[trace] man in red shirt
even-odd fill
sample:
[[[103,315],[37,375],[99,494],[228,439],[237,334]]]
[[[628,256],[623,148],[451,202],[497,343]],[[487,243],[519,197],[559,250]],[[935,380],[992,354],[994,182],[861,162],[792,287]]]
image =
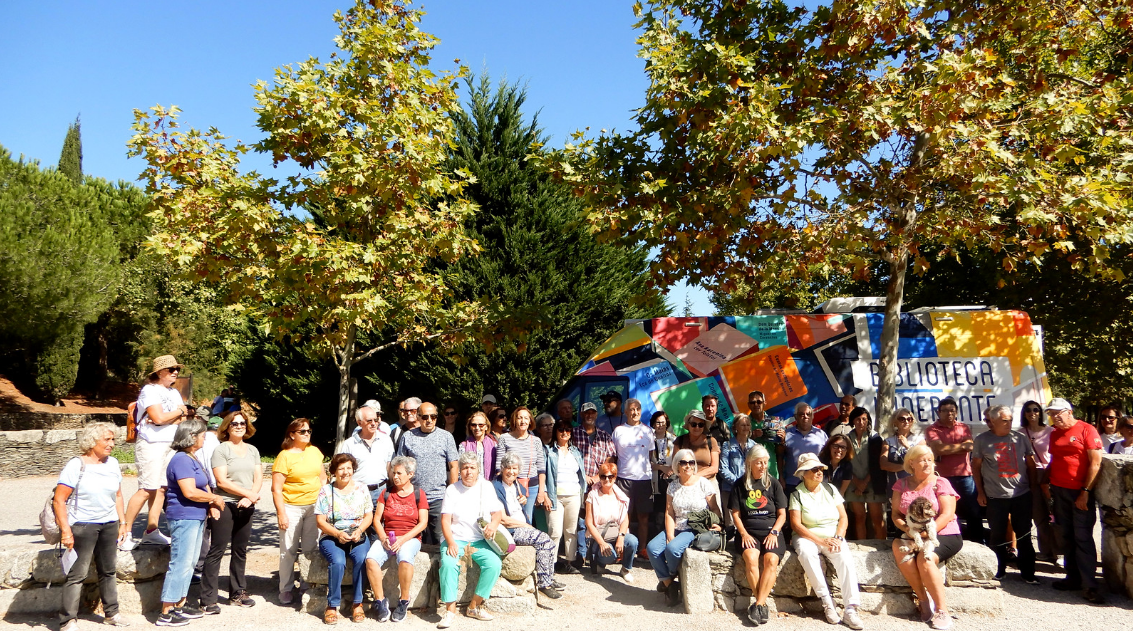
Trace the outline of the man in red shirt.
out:
[[[978,494],[972,475],[970,455],[974,447],[974,440],[970,428],[964,423],[958,421],[958,405],[954,399],[947,397],[938,404],[937,412],[938,420],[925,430],[926,443],[932,450],[937,459],[936,473],[947,478],[960,497],[957,503],[957,515],[963,519],[962,538],[981,544],[986,540],[978,500]]]
[[[1101,465],[1102,441],[1094,426],[1074,418],[1071,405],[1064,399],[1056,398],[1045,408],[1054,430],[1050,436],[1050,461],[1049,470],[1050,490],[1054,505],[1055,524],[1061,533],[1064,544],[1064,564],[1067,578],[1053,583],[1054,588],[1063,592],[1083,589],[1082,596],[1091,603],[1100,604],[1105,601],[1097,589],[1096,568],[1097,551],[1092,533],[1096,522],[1096,508],[1093,490]]]

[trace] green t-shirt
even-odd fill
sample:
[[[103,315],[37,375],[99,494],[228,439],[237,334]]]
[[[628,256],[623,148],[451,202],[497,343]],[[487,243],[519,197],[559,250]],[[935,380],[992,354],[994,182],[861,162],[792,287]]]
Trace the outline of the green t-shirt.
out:
[[[232,444],[226,441],[217,446],[213,453],[210,467],[214,468],[222,466],[227,467],[226,474],[229,481],[242,488],[254,491],[259,491],[252,488],[254,480],[254,473],[256,468],[261,466],[258,448],[245,442],[246,454],[242,457],[237,456]],[[238,501],[241,497],[230,494],[218,489],[218,493],[228,500]]]
[[[844,499],[836,488],[828,482],[823,482],[811,493],[806,488],[805,483],[800,483],[789,499],[789,510],[799,510],[801,524],[817,536],[824,537],[832,537],[836,535],[839,518],[838,506],[843,505]]]

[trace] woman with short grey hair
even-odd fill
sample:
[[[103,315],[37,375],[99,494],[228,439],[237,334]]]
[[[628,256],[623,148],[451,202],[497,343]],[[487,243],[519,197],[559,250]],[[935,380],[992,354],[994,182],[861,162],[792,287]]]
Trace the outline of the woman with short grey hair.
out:
[[[413,580],[416,557],[421,548],[421,534],[428,524],[428,500],[423,490],[414,488],[412,480],[416,470],[416,459],[408,456],[397,456],[391,460],[389,467],[389,488],[383,488],[376,499],[373,522],[378,541],[371,545],[366,556],[365,566],[370,585],[374,595],[373,608],[380,623],[391,619],[395,622],[404,621],[409,604],[408,596]],[[382,568],[391,557],[395,557],[400,589],[400,598],[392,609],[384,593]]]
[[[82,585],[94,559],[97,569],[105,623],[111,625],[125,625],[119,613],[116,588],[116,544],[127,535],[121,486],[122,477],[118,461],[111,454],[115,446],[115,425],[108,423],[95,423],[85,426],[77,441],[81,455],[71,459],[63,468],[56,486],[53,507],[63,546],[74,550],[77,555],[64,583],[60,616],[60,631],[72,631],[76,628]]]
[[[410,456],[395,456],[390,462],[389,466],[391,469],[395,467],[402,467],[411,481],[414,477],[416,472],[416,459]]]
[[[178,425],[171,447],[175,452],[166,467],[166,515],[171,535],[170,561],[162,589],[162,612],[157,621],[157,626],[184,626],[189,619],[198,618],[204,615],[200,609],[185,605],[194,566],[202,544],[205,521],[211,515],[216,520],[224,506],[224,497],[210,492],[208,475],[194,454],[204,445],[205,423],[195,418],[186,420]]]
[[[483,475],[483,466],[479,455],[475,452],[470,452],[466,451],[461,453],[458,459],[458,470],[462,469],[465,465],[475,465],[478,474]]]

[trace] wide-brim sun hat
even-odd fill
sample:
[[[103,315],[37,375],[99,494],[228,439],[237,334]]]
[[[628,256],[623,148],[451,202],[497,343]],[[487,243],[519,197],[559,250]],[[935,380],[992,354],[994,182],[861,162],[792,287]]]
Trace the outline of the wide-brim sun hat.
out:
[[[149,375],[153,375],[164,369],[175,368],[183,369],[183,365],[179,363],[173,355],[163,355],[154,359],[153,364],[153,368]]]
[[[799,457],[796,469],[794,475],[796,477],[801,477],[803,472],[818,468],[827,469],[827,466],[821,462],[817,455],[810,453],[804,453]]]

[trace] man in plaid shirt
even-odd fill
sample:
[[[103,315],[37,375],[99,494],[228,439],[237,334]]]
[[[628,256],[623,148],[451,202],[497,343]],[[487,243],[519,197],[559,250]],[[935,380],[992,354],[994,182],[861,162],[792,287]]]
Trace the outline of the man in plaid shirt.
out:
[[[595,404],[588,402],[583,404],[581,413],[582,421],[581,425],[573,429],[572,436],[574,444],[582,454],[584,472],[589,486],[598,485],[598,469],[601,464],[616,459],[616,451],[611,435],[596,426],[597,410]]]

